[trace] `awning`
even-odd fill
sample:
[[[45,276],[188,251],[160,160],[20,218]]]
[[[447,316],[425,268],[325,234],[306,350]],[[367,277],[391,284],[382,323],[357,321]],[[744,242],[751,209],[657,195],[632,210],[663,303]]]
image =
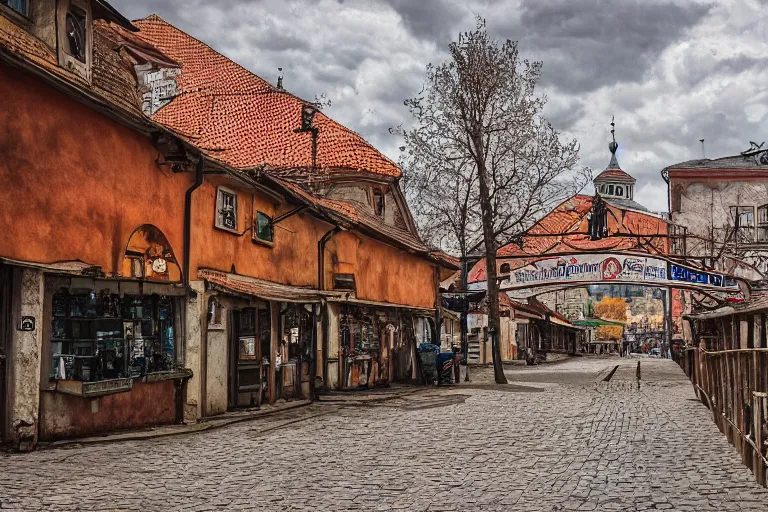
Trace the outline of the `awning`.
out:
[[[318,302],[322,299],[340,298],[341,292],[323,291],[310,288],[292,286],[211,269],[199,269],[198,277],[207,281],[210,287],[223,292],[249,296],[271,301],[305,303]]]
[[[51,274],[70,275],[85,276],[90,275],[91,270],[95,274],[99,274],[102,268],[77,260],[49,263],[39,263],[20,260],[4,257],[0,257],[0,262],[8,265],[22,267],[38,269]]]
[[[745,314],[768,310],[768,291],[759,290],[752,293],[749,299],[742,302],[725,305],[713,310],[709,311],[684,315],[684,319],[703,320],[719,318],[739,314]]]
[[[432,317],[435,315],[436,309],[432,308],[417,307],[403,304],[392,303],[359,299],[352,297],[346,297],[347,293],[346,292],[341,296],[329,297],[326,299],[330,302],[335,302],[343,304],[348,304],[372,307],[381,307],[403,309],[409,310],[410,312],[423,314]]]
[[[605,320],[597,318],[587,318],[589,319],[575,320],[574,319],[573,324],[578,326],[585,327],[596,328],[602,326],[618,326],[625,327],[625,324],[621,322]]]

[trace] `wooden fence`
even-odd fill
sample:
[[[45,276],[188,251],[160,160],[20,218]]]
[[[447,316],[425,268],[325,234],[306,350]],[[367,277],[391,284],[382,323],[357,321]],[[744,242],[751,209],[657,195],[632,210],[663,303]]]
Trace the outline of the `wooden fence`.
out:
[[[693,333],[697,346],[685,349],[679,354],[678,361],[692,382],[697,395],[710,410],[717,426],[741,455],[743,463],[749,467],[761,485],[767,486],[766,481],[768,430],[768,344],[766,338],[766,318],[765,311],[746,315],[735,315],[692,321]]]

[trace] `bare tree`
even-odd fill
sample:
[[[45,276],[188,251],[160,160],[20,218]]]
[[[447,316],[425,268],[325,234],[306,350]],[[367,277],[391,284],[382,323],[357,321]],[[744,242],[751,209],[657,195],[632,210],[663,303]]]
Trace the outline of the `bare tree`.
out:
[[[476,30],[464,33],[449,48],[451,58],[442,64],[428,66],[425,86],[420,95],[405,101],[416,121],[413,129],[404,131],[405,141],[402,163],[406,173],[406,193],[424,237],[428,242],[445,242],[464,257],[482,246],[486,262],[488,303],[495,377],[497,383],[506,383],[501,362],[499,309],[496,255],[500,242],[520,234],[554,206],[580,189],[590,178],[588,169],[577,169],[579,148],[576,141],[561,142],[559,133],[541,116],[546,97],[534,93],[541,73],[541,63],[521,59],[516,42],[495,40],[488,35],[484,20],[479,18]]]

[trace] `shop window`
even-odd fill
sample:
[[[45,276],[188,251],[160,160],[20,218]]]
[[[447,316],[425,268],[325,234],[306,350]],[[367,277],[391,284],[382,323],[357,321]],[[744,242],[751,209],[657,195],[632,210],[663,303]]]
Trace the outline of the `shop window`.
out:
[[[346,290],[355,291],[355,278],[354,274],[342,274],[336,273],[333,277],[333,288],[336,290]]]
[[[385,196],[381,190],[374,190],[373,195],[374,209],[374,213],[378,216],[382,218],[384,217],[385,209]]]
[[[379,331],[379,327],[373,316],[360,309],[354,308],[350,308],[340,314],[340,330],[343,354],[347,357],[365,356],[380,349],[379,339],[380,335]]]
[[[258,211],[256,215],[256,223],[254,234],[254,238],[263,242],[273,243],[274,239],[274,230],[273,221],[271,217],[262,212]]]
[[[28,0],[0,0],[0,5],[6,6],[23,15],[28,16]]]
[[[93,290],[85,292],[63,290],[53,296],[52,305],[51,354],[52,358],[50,378],[60,380],[73,380],[89,382],[140,376],[155,372],[167,371],[177,368],[174,320],[174,302],[172,298],[158,295],[129,295],[121,296],[104,291],[98,293]]]
[[[755,228],[754,215],[754,207],[750,206],[730,206],[730,213],[732,221],[732,226],[735,231],[736,240],[741,243],[750,243],[754,241],[754,232]]]
[[[216,227],[227,230],[233,231],[237,231],[237,195],[232,191],[222,187],[217,188],[216,213]]]
[[[759,242],[768,242],[768,204],[758,207],[757,212],[758,219],[757,220],[757,238]]]
[[[86,79],[90,80],[91,55],[92,51],[92,22],[89,2],[85,0],[60,0],[58,4],[57,22],[58,30],[59,64]]]
[[[257,349],[259,348],[256,343],[256,309],[248,308],[241,311],[239,317],[240,322],[239,329],[239,349],[238,360],[255,360],[258,356]]]
[[[224,309],[215,297],[210,297],[208,303],[207,315],[208,325],[208,329],[215,330],[222,329],[223,325],[222,318],[223,320]]]

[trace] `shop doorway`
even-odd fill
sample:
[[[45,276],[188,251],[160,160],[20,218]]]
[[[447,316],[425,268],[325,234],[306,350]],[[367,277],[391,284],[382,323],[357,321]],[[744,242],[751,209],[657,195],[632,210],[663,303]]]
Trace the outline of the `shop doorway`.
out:
[[[240,407],[258,407],[263,403],[268,392],[268,374],[269,362],[266,357],[269,353],[270,331],[270,316],[269,309],[245,308],[241,310],[234,310],[230,312],[230,323],[233,327],[230,331],[230,337],[228,378],[228,405],[230,409]]]

